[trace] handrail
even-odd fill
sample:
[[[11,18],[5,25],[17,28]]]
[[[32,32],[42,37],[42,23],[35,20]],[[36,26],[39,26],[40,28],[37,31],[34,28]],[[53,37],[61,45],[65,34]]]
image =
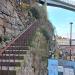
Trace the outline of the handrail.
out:
[[[75,7],[75,5],[73,5],[69,3],[63,1],[57,0],[55,0],[53,1],[57,2],[68,5],[74,7]]]
[[[33,24],[37,22],[37,20],[36,20],[30,25],[29,26],[29,27],[21,33],[22,34],[17,35],[17,37],[12,40],[4,49],[0,49],[0,56],[9,46],[10,48],[10,45],[14,43],[21,35],[25,32],[33,25],[35,25]]]
[[[55,0],[51,0],[49,1],[53,1],[49,3],[48,1],[47,5],[58,7],[59,7],[73,11],[75,11],[75,5],[73,5],[69,3],[61,1]],[[41,1],[38,3],[44,4],[44,1],[43,0],[39,0]],[[54,2],[54,3],[53,4],[53,2]]]

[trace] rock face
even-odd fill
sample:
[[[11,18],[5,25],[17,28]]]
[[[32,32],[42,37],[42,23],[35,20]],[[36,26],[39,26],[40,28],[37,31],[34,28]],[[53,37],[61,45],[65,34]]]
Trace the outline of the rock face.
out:
[[[38,28],[33,39],[31,45],[32,43],[31,48],[31,52],[33,56],[32,57],[33,59],[32,66],[34,70],[34,75],[47,75],[47,62],[48,52],[48,48],[47,50],[48,46],[47,41],[45,37],[41,31],[41,30],[42,29]]]
[[[34,20],[29,16],[28,17],[28,12],[24,12],[17,8],[16,9],[16,4],[15,0],[1,0],[3,1],[0,0],[0,37],[2,38],[2,42],[0,42],[0,48],[5,47],[7,41],[9,44],[9,41],[10,41],[14,38],[19,34],[31,24],[33,22],[30,20]],[[9,40],[7,40],[8,38]]]
[[[4,34],[4,31],[3,26],[4,26],[6,30],[5,33],[5,34],[11,35],[9,34],[16,35],[13,33],[18,32],[15,34],[19,34],[21,28],[22,31],[23,27],[22,22],[20,21],[17,14],[15,10],[15,6],[14,8],[13,3],[9,2],[9,0],[1,0],[3,1],[0,0],[0,28],[1,34],[0,35],[3,34]]]

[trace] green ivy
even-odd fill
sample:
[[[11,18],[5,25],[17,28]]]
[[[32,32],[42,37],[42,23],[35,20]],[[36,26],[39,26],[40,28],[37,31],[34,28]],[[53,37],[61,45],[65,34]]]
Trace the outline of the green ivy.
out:
[[[50,37],[48,33],[49,32],[44,29],[41,29],[41,31],[46,38],[46,40],[49,40],[49,36]]]
[[[4,42],[8,41],[10,38],[8,36],[4,36],[3,39]]]
[[[41,18],[40,17],[39,13],[36,8],[32,7],[30,10],[32,14],[32,16],[36,18],[37,19]]]

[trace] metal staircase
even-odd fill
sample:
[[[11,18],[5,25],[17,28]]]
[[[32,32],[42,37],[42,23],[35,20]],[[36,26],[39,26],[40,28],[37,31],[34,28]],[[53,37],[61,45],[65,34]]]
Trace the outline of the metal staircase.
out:
[[[0,50],[0,75],[18,75],[17,71],[18,71],[23,68],[24,70],[25,66],[25,55],[29,50],[29,41],[32,37],[34,32],[35,32],[37,27],[38,27],[38,21],[36,21],[32,24],[25,30],[12,41],[10,41],[12,42],[5,47],[5,48]],[[23,74],[18,74],[21,75]]]

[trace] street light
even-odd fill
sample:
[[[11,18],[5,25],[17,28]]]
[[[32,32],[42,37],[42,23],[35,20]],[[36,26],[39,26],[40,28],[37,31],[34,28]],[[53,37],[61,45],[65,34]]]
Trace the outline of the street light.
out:
[[[71,52],[72,40],[72,26],[73,22],[70,22],[70,43],[69,41],[70,45],[70,61],[71,59]]]

